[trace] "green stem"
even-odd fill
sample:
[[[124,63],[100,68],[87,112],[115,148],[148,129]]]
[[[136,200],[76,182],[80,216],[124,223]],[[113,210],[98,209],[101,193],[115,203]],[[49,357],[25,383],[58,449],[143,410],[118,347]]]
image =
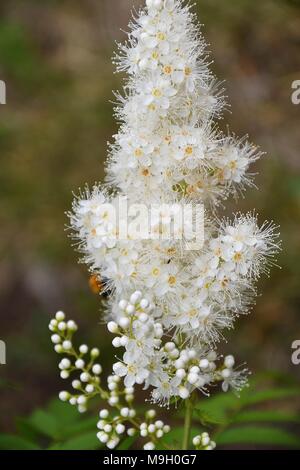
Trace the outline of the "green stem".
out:
[[[184,430],[182,446],[182,450],[188,450],[189,448],[190,437],[191,429],[192,418],[193,410],[192,403],[190,400],[186,400],[186,409],[185,413]]]

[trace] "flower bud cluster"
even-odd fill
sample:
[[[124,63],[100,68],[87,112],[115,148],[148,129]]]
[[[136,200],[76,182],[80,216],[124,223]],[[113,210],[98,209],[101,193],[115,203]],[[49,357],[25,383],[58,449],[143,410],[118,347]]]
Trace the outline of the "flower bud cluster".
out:
[[[97,436],[100,442],[110,449],[117,447],[121,440],[128,436],[132,437],[138,435],[147,439],[145,446],[146,449],[154,448],[155,444],[171,429],[160,420],[153,421],[156,416],[155,410],[150,410],[145,413],[145,419],[139,419],[133,406],[134,398],[134,390],[132,386],[123,387],[121,378],[117,375],[108,375],[107,380],[107,388],[102,385],[100,378],[102,367],[96,360],[101,352],[96,348],[91,349],[83,343],[77,350],[73,344],[73,335],[77,328],[75,322],[71,320],[67,321],[64,313],[60,310],[50,322],[49,328],[52,333],[51,339],[56,352],[64,355],[59,364],[61,378],[68,379],[73,373],[77,373],[78,378],[72,380],[72,387],[78,393],[72,393],[65,391],[59,392],[59,398],[63,401],[77,406],[79,412],[86,411],[89,400],[98,395],[108,404],[109,409],[104,408],[100,411],[97,425],[98,431]],[[136,293],[131,298],[131,306],[134,300],[135,305],[148,310],[150,305]],[[141,310],[137,316],[143,315]]]
[[[214,450],[216,446],[216,443],[210,439],[209,434],[206,432],[205,432],[200,435],[195,436],[193,439],[193,444],[197,450]]]
[[[106,445],[109,449],[113,449],[117,446],[124,435],[133,436],[136,434],[136,427],[126,426],[127,423],[136,416],[136,413],[134,409],[130,409],[125,407],[119,409],[119,414],[112,416],[110,412],[106,409],[102,409],[99,414],[100,419],[97,424],[99,431],[97,434],[97,436],[100,442]]]
[[[156,416],[155,410],[151,409],[146,413],[146,420],[140,424],[140,436],[145,438],[150,439],[144,446],[144,450],[151,450],[155,449],[155,445],[159,440],[163,438],[164,435],[170,432],[170,426],[165,424],[162,420],[154,420]]]
[[[59,398],[63,401],[67,401],[72,405],[77,406],[79,412],[86,412],[88,401],[96,395],[99,391],[99,386],[101,382],[100,377],[102,370],[102,366],[97,360],[100,354],[99,348],[89,349],[88,345],[82,344],[77,350],[73,344],[73,335],[77,330],[77,324],[72,320],[66,321],[64,312],[60,311],[56,313],[55,318],[50,321],[49,328],[52,333],[51,340],[57,353],[64,356],[59,363],[60,375],[62,379],[67,379],[74,374],[78,376],[72,380],[72,387],[76,392],[71,393],[67,391],[60,391]]]

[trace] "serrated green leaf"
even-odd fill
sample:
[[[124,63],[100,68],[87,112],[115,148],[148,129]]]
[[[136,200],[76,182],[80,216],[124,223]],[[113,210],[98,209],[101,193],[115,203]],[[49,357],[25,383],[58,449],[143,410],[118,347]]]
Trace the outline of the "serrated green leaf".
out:
[[[224,425],[224,424],[228,423],[229,420],[224,411],[225,410],[219,410],[215,409],[214,411],[206,410],[202,408],[198,408],[195,413],[195,417],[198,416],[199,420],[200,421],[202,425],[216,424],[220,424]]]
[[[258,411],[247,410],[239,413],[233,418],[232,422],[236,423],[259,422],[300,422],[300,416],[274,410],[266,410]]]
[[[278,388],[276,389],[270,389],[257,391],[252,389],[247,389],[242,392],[240,397],[238,397],[232,393],[220,393],[207,399],[201,400],[195,405],[195,409],[201,414],[202,413],[208,417],[208,423],[210,417],[217,423],[226,423],[228,419],[228,415],[245,407],[269,401],[291,398],[292,397],[300,397],[300,388]]]
[[[248,444],[278,446],[296,448],[300,446],[300,440],[298,437],[287,431],[271,427],[266,427],[247,426],[243,427],[233,428],[224,431],[215,437],[217,445]]]
[[[35,444],[30,441],[18,436],[7,434],[1,434],[0,437],[0,449],[3,450],[39,450],[39,445]]]
[[[238,401],[239,403],[239,398],[233,394],[229,392],[230,393],[220,393],[216,395],[209,397],[203,399],[197,403],[194,407],[194,408],[199,409],[201,408],[206,409],[221,409],[230,408],[236,404]]]
[[[267,401],[272,401],[294,397],[300,396],[300,388],[278,388],[276,389],[270,389],[258,391],[253,392],[243,396],[241,396],[241,404],[244,406],[248,406],[256,404]]]
[[[225,393],[222,393],[200,401],[194,406],[195,411],[199,417],[200,421],[204,423],[219,424],[226,424],[229,420],[229,413],[231,410],[240,406],[240,400],[234,394],[230,393],[226,394]]]

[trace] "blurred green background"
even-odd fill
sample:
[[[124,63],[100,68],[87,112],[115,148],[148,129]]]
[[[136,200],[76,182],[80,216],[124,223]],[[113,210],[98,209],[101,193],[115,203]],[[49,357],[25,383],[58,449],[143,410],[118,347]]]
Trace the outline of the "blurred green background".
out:
[[[115,42],[125,38],[120,29],[126,29],[132,7],[144,3],[136,0],[5,0],[0,4],[0,78],[7,84],[7,104],[0,107],[0,219],[0,338],[7,343],[7,366],[0,366],[0,430],[13,431],[16,417],[46,404],[62,387],[57,370],[57,358],[50,343],[47,325],[54,312],[61,308],[81,325],[82,340],[101,347],[103,364],[109,368],[113,360],[109,343],[110,339],[101,323],[101,301],[89,288],[89,277],[85,267],[77,264],[77,257],[65,232],[66,212],[71,206],[72,192],[86,184],[102,180],[108,141],[117,128],[113,118],[112,90],[121,89],[122,77],[114,74],[110,59],[115,49]],[[226,212],[256,209],[262,219],[272,219],[281,226],[283,249],[278,261],[282,269],[273,269],[271,279],[262,280],[259,286],[260,296],[251,316],[238,321],[236,330],[228,335],[228,344],[222,345],[248,364],[254,373],[263,370],[277,370],[299,380],[300,366],[291,365],[291,343],[300,337],[300,158],[300,107],[291,103],[292,82],[300,78],[300,0],[235,0],[197,0],[196,5],[214,61],[212,67],[219,78],[224,79],[231,109],[220,124],[224,129],[227,124],[239,135],[247,134],[268,154],[256,165],[258,190],[250,189],[243,200],[228,203]]]

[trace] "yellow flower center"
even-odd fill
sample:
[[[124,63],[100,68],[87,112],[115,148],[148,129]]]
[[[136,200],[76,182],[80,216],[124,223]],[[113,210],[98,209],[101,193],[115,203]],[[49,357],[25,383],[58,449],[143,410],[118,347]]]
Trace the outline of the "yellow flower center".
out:
[[[136,367],[133,365],[129,365],[127,366],[128,372],[129,373],[135,374],[136,372]]]
[[[197,312],[197,310],[196,309],[192,309],[188,314],[190,318],[192,318],[196,316]]]
[[[152,104],[149,105],[148,108],[150,111],[155,111],[156,109],[156,105],[152,103]]]
[[[152,275],[154,276],[158,276],[160,272],[161,271],[157,268],[154,268],[152,271]]]
[[[150,171],[147,169],[143,169],[142,171],[142,175],[145,176],[145,177],[150,175]]]
[[[160,41],[164,41],[166,39],[166,35],[162,32],[158,32],[160,33],[157,33],[157,39]]]
[[[143,154],[142,150],[139,148],[137,149],[136,149],[134,153],[136,157],[141,157]]]
[[[166,65],[168,66],[165,66],[163,70],[165,74],[170,75],[172,73],[173,69],[170,65]]]
[[[185,152],[187,155],[191,155],[193,152],[193,148],[192,146],[188,146],[185,148]]]
[[[242,258],[242,254],[239,252],[237,252],[234,256],[234,260],[237,262],[241,260]]]
[[[174,276],[169,276],[168,282],[171,286],[176,284],[176,277]]]
[[[156,88],[154,88],[152,92],[152,95],[157,98],[162,96],[162,93],[160,89]]]
[[[168,382],[163,382],[162,384],[162,388],[167,391],[169,390],[170,386]]]
[[[185,67],[184,72],[186,76],[190,76],[192,72],[192,69],[189,67]]]

